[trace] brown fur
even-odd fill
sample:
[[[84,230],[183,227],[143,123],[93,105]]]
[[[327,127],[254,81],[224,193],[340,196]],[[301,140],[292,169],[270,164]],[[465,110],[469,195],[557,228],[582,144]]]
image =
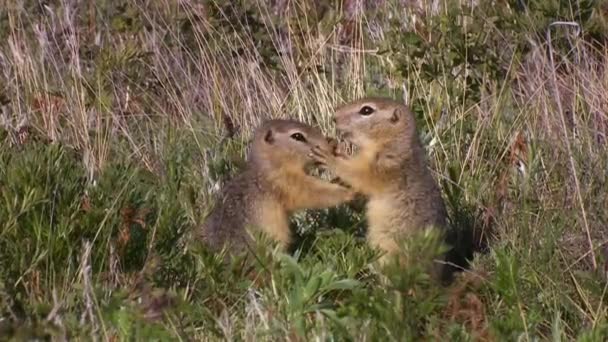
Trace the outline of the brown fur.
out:
[[[323,163],[345,182],[351,185],[353,189],[367,196],[368,200],[366,211],[368,222],[368,240],[371,245],[385,251],[387,256],[398,250],[398,244],[394,239],[410,232],[432,226],[442,229],[446,227],[446,210],[440,191],[427,166],[424,149],[419,139],[413,114],[407,107],[393,100],[382,98],[365,98],[339,107],[336,111],[335,120],[337,129],[359,149],[358,153],[351,158],[336,154],[332,155],[320,149],[312,149],[318,162]],[[359,113],[366,105],[374,111],[368,115]]]
[[[305,170],[315,162],[310,155],[312,147],[325,151],[330,151],[332,147],[318,129],[296,121],[295,120],[267,120],[255,131],[245,170],[229,182],[222,191],[220,198],[203,225],[202,232],[203,239],[211,249],[218,250],[227,245],[230,252],[241,252],[249,247],[251,240],[248,229],[261,230],[274,240],[285,250],[292,241],[289,225],[289,218],[292,212],[307,209],[331,207],[350,200],[354,194],[350,189],[327,182],[306,174]],[[294,138],[294,134],[301,134],[307,141],[299,141]]]

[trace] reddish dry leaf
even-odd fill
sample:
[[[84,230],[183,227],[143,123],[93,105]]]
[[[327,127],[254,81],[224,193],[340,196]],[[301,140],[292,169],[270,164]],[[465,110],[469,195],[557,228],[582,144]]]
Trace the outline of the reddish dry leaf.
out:
[[[81,210],[85,211],[83,212],[88,212],[91,210],[91,206],[90,199],[88,196],[89,195],[84,194],[81,199],[81,203],[80,204]]]
[[[463,274],[457,281],[451,291],[445,314],[450,321],[463,325],[476,341],[492,341],[494,340],[488,328],[487,317],[484,304],[474,292],[482,283],[478,277]]]

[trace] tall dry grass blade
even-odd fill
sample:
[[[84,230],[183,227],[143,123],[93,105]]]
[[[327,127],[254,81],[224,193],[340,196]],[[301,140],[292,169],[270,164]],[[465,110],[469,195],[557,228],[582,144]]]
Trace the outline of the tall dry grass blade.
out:
[[[585,230],[590,253],[592,261],[593,269],[597,271],[597,263],[595,255],[593,242],[591,236],[587,215],[581,192],[578,175],[569,138],[568,131],[565,120],[564,113],[561,102],[560,93],[558,89],[557,72],[554,60],[554,53],[551,38],[551,28],[554,26],[564,25],[565,26],[572,26],[577,28],[577,37],[580,32],[580,27],[578,23],[572,22],[554,22],[549,25],[546,33],[549,50],[549,56],[552,80],[555,91],[556,101],[558,108],[560,121],[562,126],[564,139],[568,154],[570,167],[573,174],[574,182],[578,203],[580,208]]]

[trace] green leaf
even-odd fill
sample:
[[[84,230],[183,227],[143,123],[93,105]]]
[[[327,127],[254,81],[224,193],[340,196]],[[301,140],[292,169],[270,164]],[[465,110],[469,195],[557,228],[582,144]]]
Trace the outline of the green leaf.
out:
[[[352,290],[361,286],[363,284],[362,283],[356,280],[352,279],[343,279],[334,282],[329,285],[330,286],[325,287],[325,290],[329,291],[334,290]]]

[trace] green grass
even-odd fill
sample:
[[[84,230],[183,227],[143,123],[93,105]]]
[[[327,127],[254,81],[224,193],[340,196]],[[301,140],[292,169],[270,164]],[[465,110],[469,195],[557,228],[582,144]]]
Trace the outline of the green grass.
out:
[[[8,4],[0,14],[0,340],[50,339],[189,340],[561,340],[602,341],[607,339],[606,277],[608,228],[608,153],[606,7],[601,3],[555,0],[529,1],[525,10],[518,1],[467,8],[449,0],[414,23],[388,15],[406,11],[393,0],[359,14],[328,0],[315,7],[294,1],[281,15],[261,1],[207,2],[205,6],[167,1],[99,1],[92,5],[63,0],[22,6]],[[452,222],[450,260],[463,269],[448,287],[432,283],[421,264],[379,269],[375,264],[378,254],[364,243],[365,223],[360,205],[298,213],[292,225],[299,238],[289,253],[280,253],[262,236],[253,259],[238,259],[227,265],[193,239],[223,183],[241,169],[252,129],[265,117],[291,117],[319,126],[331,136],[331,113],[334,106],[366,94],[378,94],[406,100],[415,112],[434,175],[441,186]],[[404,244],[403,252],[420,257],[437,249],[433,236],[420,235]],[[571,26],[555,22],[578,22],[580,34]]]

